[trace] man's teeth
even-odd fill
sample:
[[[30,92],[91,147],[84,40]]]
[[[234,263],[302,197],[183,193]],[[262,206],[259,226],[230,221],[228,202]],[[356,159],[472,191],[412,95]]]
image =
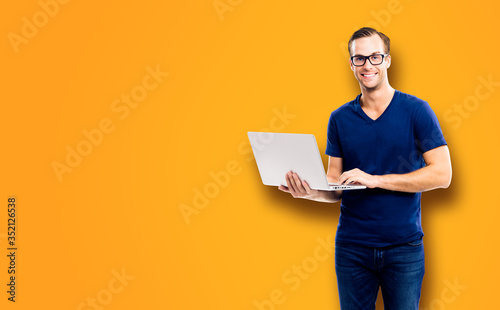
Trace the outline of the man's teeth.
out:
[[[366,77],[371,77],[375,75],[375,73],[371,74],[361,74]]]

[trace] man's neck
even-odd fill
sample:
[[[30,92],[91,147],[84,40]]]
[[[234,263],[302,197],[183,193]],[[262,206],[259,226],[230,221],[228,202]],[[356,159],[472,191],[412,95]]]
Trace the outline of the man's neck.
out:
[[[390,103],[394,95],[395,90],[388,83],[383,85],[377,89],[367,89],[363,88],[361,89],[362,95],[360,99],[360,104],[365,113],[369,115],[373,119],[378,118],[385,110]]]
[[[361,99],[361,106],[368,109],[373,110],[385,109],[385,108],[390,102],[394,94],[395,90],[387,83],[377,89],[370,89],[362,88],[361,91],[362,94]]]

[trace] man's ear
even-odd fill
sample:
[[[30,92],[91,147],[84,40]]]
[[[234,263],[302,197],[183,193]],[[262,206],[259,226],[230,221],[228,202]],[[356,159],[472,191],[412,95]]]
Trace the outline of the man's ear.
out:
[[[387,67],[388,69],[390,67],[391,63],[391,55],[388,55],[386,58],[388,62]]]
[[[351,59],[349,59],[349,64],[352,71],[354,72],[354,67],[352,63]]]

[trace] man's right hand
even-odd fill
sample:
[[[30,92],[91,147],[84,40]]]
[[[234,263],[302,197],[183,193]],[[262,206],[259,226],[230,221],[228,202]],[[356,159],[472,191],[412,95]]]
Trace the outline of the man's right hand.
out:
[[[291,171],[286,174],[286,178],[287,186],[281,185],[279,186],[279,190],[289,193],[295,198],[301,198],[313,200],[321,200],[321,196],[320,190],[311,189],[308,184],[305,180],[301,180],[297,174]]]
[[[286,174],[287,187],[283,185],[279,186],[279,190],[289,193],[295,198],[301,198],[323,202],[328,202],[333,203],[338,201],[341,199],[343,191],[327,191],[311,189],[306,181],[302,181],[296,173],[291,171]],[[328,182],[336,183],[342,173],[343,162],[343,158],[329,156],[327,176]]]

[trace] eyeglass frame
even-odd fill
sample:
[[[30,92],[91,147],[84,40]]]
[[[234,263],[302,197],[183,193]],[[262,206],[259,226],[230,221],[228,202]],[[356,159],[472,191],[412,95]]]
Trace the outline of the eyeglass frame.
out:
[[[350,57],[351,62],[353,66],[360,67],[365,65],[367,60],[369,61],[371,65],[380,65],[384,62],[384,58],[391,54],[373,54],[368,56],[360,55],[355,55]],[[382,56],[382,60],[381,62],[377,64],[373,64],[369,58],[373,56]],[[363,57],[364,59],[364,60],[363,64],[359,65],[354,64],[353,58],[355,58],[356,57]]]

